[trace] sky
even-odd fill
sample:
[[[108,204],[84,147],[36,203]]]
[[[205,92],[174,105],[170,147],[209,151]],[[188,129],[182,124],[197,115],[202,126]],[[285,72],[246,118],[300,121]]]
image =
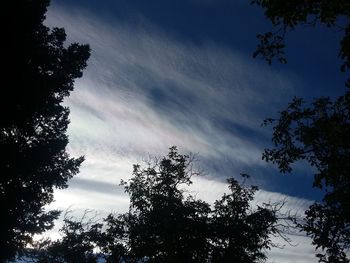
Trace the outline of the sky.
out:
[[[287,66],[274,63],[270,66],[261,59],[254,59],[252,55],[257,44],[256,35],[272,29],[270,23],[264,18],[262,10],[249,4],[249,0],[148,0],[114,0],[52,1],[47,14],[46,25],[65,28],[68,42],[88,43],[92,51],[83,78],[76,80],[75,89],[65,103],[70,109],[69,143],[68,150],[72,156],[84,155],[86,159],[82,165],[80,173],[71,180],[68,189],[55,191],[55,203],[48,208],[71,209],[78,211],[93,209],[104,215],[110,212],[126,212],[129,204],[128,197],[119,185],[121,179],[126,180],[132,176],[132,165],[144,161],[153,156],[163,156],[173,144],[184,154],[196,154],[196,166],[204,172],[203,176],[193,178],[194,183],[188,191],[211,203],[228,190],[225,181],[228,177],[238,178],[241,172],[252,175],[249,183],[260,186],[256,197],[255,203],[286,200],[285,211],[290,210],[302,214],[313,201],[320,199],[321,193],[311,187],[313,179],[312,170],[305,164],[296,164],[291,175],[281,175],[274,166],[263,161],[261,157],[263,150],[271,145],[271,127],[262,127],[261,122],[268,117],[278,117],[278,112],[284,109],[294,96],[302,97],[309,101],[318,96],[336,96],[343,92],[345,77],[338,71],[341,63],[338,57],[340,33],[326,28],[298,28],[287,37]],[[284,249],[272,249],[269,253],[269,262],[317,262],[310,240],[300,233],[291,236],[294,246],[287,245],[281,240],[273,239],[283,245]]]

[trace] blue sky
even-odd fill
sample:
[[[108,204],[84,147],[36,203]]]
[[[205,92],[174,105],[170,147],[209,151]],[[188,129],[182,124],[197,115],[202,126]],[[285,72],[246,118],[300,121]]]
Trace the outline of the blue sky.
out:
[[[312,201],[319,198],[320,194],[312,188],[312,172],[303,164],[298,164],[293,175],[280,175],[274,166],[261,161],[262,150],[270,145],[271,129],[259,126],[265,117],[278,117],[277,112],[285,107],[294,95],[310,99],[324,95],[335,96],[343,92],[345,76],[338,71],[341,63],[337,56],[341,33],[327,29],[299,29],[288,36],[287,65],[274,64],[270,67],[263,60],[251,58],[257,43],[255,36],[270,29],[270,23],[264,19],[262,10],[250,5],[248,1],[203,0],[171,1],[160,0],[90,1],[63,1],[52,1],[47,17],[46,25],[65,27],[69,42],[90,43],[92,54],[83,78],[76,81],[75,90],[65,103],[71,108],[70,139],[69,150],[74,156],[85,155],[86,159],[81,169],[81,173],[72,180],[69,189],[55,192],[56,202],[51,206],[64,209],[71,205],[76,209],[96,209],[104,213],[112,211],[125,211],[129,201],[118,185],[121,179],[131,178],[132,164],[141,162],[151,156],[165,155],[170,146],[177,145],[182,153],[197,153],[197,165],[206,172],[206,176],[194,179],[195,183],[190,190],[199,197],[212,202],[226,191],[225,178],[244,172],[251,175],[251,183],[259,186],[262,190],[257,194],[256,203],[287,199],[286,209],[302,212]],[[301,258],[297,262],[312,262],[314,252],[309,240],[297,234],[293,240],[301,245],[271,252],[273,262],[291,262],[291,256]]]

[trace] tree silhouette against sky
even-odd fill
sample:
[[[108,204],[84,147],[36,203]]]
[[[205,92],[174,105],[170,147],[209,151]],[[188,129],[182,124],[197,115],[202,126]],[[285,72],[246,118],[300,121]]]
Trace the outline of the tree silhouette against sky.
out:
[[[315,202],[306,212],[304,221],[299,223],[299,227],[311,237],[315,246],[322,249],[322,253],[317,254],[319,262],[344,263],[349,262],[348,252],[350,248],[350,134],[350,79],[346,83],[347,88],[344,94],[333,100],[328,97],[321,97],[308,104],[302,99],[295,97],[285,110],[281,111],[278,119],[267,119],[264,123],[269,125],[273,124],[273,147],[266,149],[263,155],[263,159],[276,164],[282,173],[288,173],[292,171],[292,164],[304,160],[315,170],[313,186],[324,191],[324,196],[321,202]],[[286,34],[300,26],[325,26],[341,30],[344,34],[340,42],[339,56],[343,61],[341,71],[348,72],[350,65],[350,2],[346,0],[327,1],[323,0],[310,1],[298,0],[281,1],[275,0],[255,0],[251,2],[263,7],[266,16],[273,24],[275,31],[258,35],[260,42],[254,56],[262,55],[270,64],[275,57],[282,63],[287,63],[284,52]]]
[[[41,233],[53,226],[53,220],[59,216],[59,211],[45,211],[44,206],[52,202],[54,188],[67,188],[67,181],[77,173],[83,157],[75,158],[70,157],[66,150],[68,139],[66,132],[69,121],[69,109],[61,104],[73,89],[74,79],[82,76],[82,71],[85,67],[90,54],[89,46],[75,43],[65,46],[66,35],[64,29],[60,28],[50,29],[42,24],[50,1],[46,0],[25,1],[9,1],[5,16],[8,22],[6,29],[6,62],[4,77],[10,81],[2,95],[1,112],[5,113],[0,120],[0,147],[1,155],[0,201],[2,208],[2,214],[0,228],[0,262],[11,258],[31,241],[32,235]]]
[[[64,224],[60,231],[62,238],[56,241],[45,240],[37,243],[36,249],[32,255],[41,262],[69,262],[90,263],[97,262],[99,256],[109,262],[146,262],[169,263],[186,262],[190,263],[217,262],[225,262],[246,263],[263,262],[267,259],[266,252],[273,244],[271,239],[272,235],[282,235],[279,209],[282,204],[276,205],[264,204],[260,206],[252,206],[251,202],[258,188],[254,186],[247,187],[231,177],[228,181],[229,192],[225,194],[211,206],[204,201],[196,199],[186,189],[192,182],[192,176],[199,175],[193,168],[193,156],[179,154],[176,147],[171,147],[169,152],[165,157],[152,159],[144,165],[134,165],[133,176],[130,180],[122,183],[130,198],[129,212],[122,214],[110,214],[99,223],[85,216],[80,219],[65,217]],[[102,254],[93,254],[94,249]],[[243,182],[249,177],[244,175]]]
[[[193,156],[179,154],[176,147],[171,147],[167,156],[147,163],[145,167],[134,165],[133,177],[127,182],[122,183],[130,197],[130,210],[125,216],[128,240],[127,245],[132,261],[141,260],[145,262],[261,262],[266,259],[266,250],[272,246],[271,235],[282,234],[277,226],[279,208],[267,204],[262,206],[250,207],[251,203],[257,190],[256,186],[248,187],[243,185],[233,178],[228,179],[229,193],[224,195],[211,206],[204,201],[196,199],[184,189],[192,183],[192,176],[198,175],[193,166]]]

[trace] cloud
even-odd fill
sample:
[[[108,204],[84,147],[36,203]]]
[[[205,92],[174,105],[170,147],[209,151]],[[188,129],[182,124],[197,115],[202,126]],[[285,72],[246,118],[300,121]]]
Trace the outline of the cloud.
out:
[[[299,235],[299,236],[294,235],[289,237],[293,240],[293,245],[286,244],[283,248],[278,248],[274,247],[268,253],[268,262],[275,263],[281,263],[279,262],[288,263],[314,263],[318,262],[315,256],[316,252],[314,248],[311,244],[311,240],[304,236]]]
[[[68,10],[53,9],[48,15],[48,24],[65,26],[69,36],[75,36],[70,40],[91,44],[92,56],[83,79],[77,81],[76,90],[67,102],[72,109],[70,130],[72,145],[77,141],[102,146],[109,145],[109,149],[112,153],[116,145],[125,155],[132,152],[140,156],[146,152],[157,153],[172,145],[177,145],[186,151],[199,152],[203,158],[220,159],[224,156],[243,164],[252,165],[264,165],[260,159],[261,149],[251,142],[254,138],[245,138],[245,132],[253,133],[258,129],[262,119],[280,107],[284,102],[281,98],[290,97],[294,84],[285,76],[249,61],[237,53],[209,42],[200,47],[189,43],[184,43],[147,24],[134,28],[117,24],[108,25],[101,22],[90,14],[78,13],[70,14]],[[233,133],[242,128],[244,133]],[[255,134],[261,136],[262,131]]]
[[[295,87],[300,82],[295,77],[263,66],[226,47],[207,41],[200,46],[175,38],[141,18],[139,24],[133,26],[115,21],[104,21],[92,14],[74,9],[69,10],[55,4],[49,11],[46,22],[49,26],[61,26],[65,28],[70,42],[89,43],[92,49],[92,55],[83,78],[76,81],[75,90],[65,102],[71,109],[69,132],[70,139],[69,150],[73,156],[85,155],[86,159],[81,168],[81,172],[70,184],[70,189],[55,191],[56,202],[50,206],[63,209],[69,205],[82,209],[87,208],[105,211],[127,211],[128,199],[118,186],[121,179],[129,179],[132,173],[132,164],[139,163],[150,154],[158,156],[166,154],[169,146],[178,145],[182,152],[198,153],[199,163],[211,176],[196,178],[192,190],[198,197],[211,202],[221,196],[226,189],[223,179],[233,175],[238,175],[244,168],[267,169],[266,165],[261,159],[261,154],[264,143],[268,141],[268,132],[260,129],[261,120],[272,115],[285,104],[295,91]],[[287,199],[287,209],[304,211],[308,204],[308,200],[287,196],[282,193],[262,191],[257,194],[257,202]],[[278,251],[273,250],[272,255],[280,262],[288,262]],[[302,249],[306,255],[310,255],[310,246],[303,245]],[[293,249],[288,249],[289,254],[295,253]]]

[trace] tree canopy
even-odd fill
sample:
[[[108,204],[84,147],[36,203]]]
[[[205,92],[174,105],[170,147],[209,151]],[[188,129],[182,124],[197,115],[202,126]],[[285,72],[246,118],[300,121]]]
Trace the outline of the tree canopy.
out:
[[[265,251],[271,247],[271,234],[280,234],[277,224],[278,218],[278,208],[267,205],[251,207],[251,202],[257,189],[255,186],[249,187],[240,184],[234,178],[228,179],[229,193],[225,194],[211,206],[203,200],[198,200],[192,195],[186,191],[186,187],[192,184],[192,175],[198,175],[193,168],[193,160],[191,156],[179,154],[176,147],[171,147],[167,156],[148,163],[145,168],[135,164],[132,178],[127,182],[122,183],[130,197],[130,210],[125,216],[127,228],[127,245],[131,259],[146,262],[260,262],[266,259]]]
[[[313,186],[324,190],[324,196],[321,202],[314,203],[306,212],[305,222],[301,223],[300,228],[313,238],[313,244],[325,251],[325,255],[321,253],[317,255],[321,262],[350,262],[345,253],[350,249],[350,177],[350,94],[346,94],[333,102],[328,98],[322,98],[315,100],[311,106],[306,106],[302,99],[295,98],[289,105],[287,109],[281,112],[279,120],[267,119],[265,123],[275,123],[272,141],[275,147],[264,150],[263,159],[277,164],[280,171],[284,173],[292,171],[292,164],[301,160],[307,161],[315,171]]]
[[[312,239],[314,245],[323,251],[316,255],[320,262],[349,262],[348,252],[350,247],[350,138],[350,91],[346,90],[344,94],[333,100],[328,97],[319,98],[308,104],[302,99],[295,97],[285,110],[280,112],[279,118],[265,120],[265,124],[274,124],[272,138],[273,146],[263,152],[263,159],[276,164],[282,173],[291,172],[293,163],[304,160],[311,166],[314,173],[314,181],[313,186],[324,191],[323,199],[319,202],[315,202],[306,212],[304,221],[299,224],[300,229],[306,232]],[[285,35],[299,26],[311,26],[324,25],[331,28],[339,29],[345,34],[340,42],[339,56],[343,59],[342,71],[347,71],[350,67],[350,2],[346,0],[337,0],[333,1],[319,0],[312,1],[294,0],[283,1],[273,0],[254,0],[251,2],[263,8],[266,16],[273,24],[275,31],[258,35],[260,42],[254,56],[262,55],[270,64],[275,57],[282,63],[287,63],[284,52],[285,42]],[[345,85],[350,87],[350,78]]]
[[[83,157],[75,158],[70,157],[66,150],[68,139],[66,132],[69,121],[69,108],[62,106],[63,98],[68,97],[74,86],[74,79],[81,77],[90,53],[89,46],[76,43],[65,45],[66,34],[63,28],[56,28],[50,29],[43,24],[49,0],[23,1],[10,1],[4,14],[8,22],[6,29],[6,64],[4,75],[9,81],[5,90],[2,94],[1,112],[5,113],[0,120],[0,200],[2,207],[2,222],[0,226],[0,262],[11,258],[30,241],[33,234],[40,233],[52,227],[54,219],[59,215],[59,211],[44,211],[44,206],[53,201],[53,188],[67,188],[67,180],[77,173]]]
[[[207,238],[208,229],[208,215],[210,211],[209,205],[203,201],[194,199],[191,195],[185,198],[183,187],[192,183],[191,178],[193,172],[189,156],[178,154],[177,150],[173,147],[165,158],[149,163],[146,168],[142,168],[139,164],[134,166],[133,176],[129,182],[124,184],[125,190],[130,196],[130,211],[128,214],[128,229],[130,252],[133,258],[140,260],[147,259],[146,262],[204,262],[207,257],[209,246]]]
[[[132,179],[122,183],[130,197],[130,203],[129,212],[122,214],[109,214],[100,224],[90,220],[74,220],[70,217],[65,219],[65,225],[61,228],[62,240],[42,244],[36,252],[40,258],[46,258],[48,262],[96,262],[97,256],[104,257],[107,262],[201,262],[226,262],[245,263],[264,262],[266,258],[266,252],[272,245],[271,236],[283,234],[280,229],[279,212],[279,207],[267,204],[253,207],[251,203],[257,190],[255,186],[248,187],[232,178],[228,179],[229,192],[225,194],[211,206],[203,200],[198,200],[185,189],[192,183],[192,175],[197,174],[192,167],[192,156],[179,154],[176,148],[172,146],[167,156],[150,161],[145,166],[135,165]],[[102,254],[92,254],[92,247]]]
[[[98,246],[98,244],[101,239],[101,231],[103,224],[99,222],[95,222],[95,216],[89,217],[91,211],[85,211],[83,215],[80,219],[70,215],[71,211],[66,211],[63,222],[63,226],[61,227],[60,232],[62,238],[57,240],[45,239],[34,243],[34,250],[29,254],[34,262],[43,263],[94,263],[98,262],[99,254],[95,250]]]
[[[271,247],[272,243],[270,238],[272,234],[276,234],[279,230],[276,227],[278,219],[277,210],[270,205],[258,206],[253,213],[250,208],[250,203],[254,198],[255,192],[259,189],[255,186],[249,187],[242,187],[237,180],[230,178],[228,181],[230,192],[223,195],[221,199],[215,201],[211,222],[211,230],[210,237],[212,246],[211,257],[211,262],[261,262],[266,259],[265,251]]]

